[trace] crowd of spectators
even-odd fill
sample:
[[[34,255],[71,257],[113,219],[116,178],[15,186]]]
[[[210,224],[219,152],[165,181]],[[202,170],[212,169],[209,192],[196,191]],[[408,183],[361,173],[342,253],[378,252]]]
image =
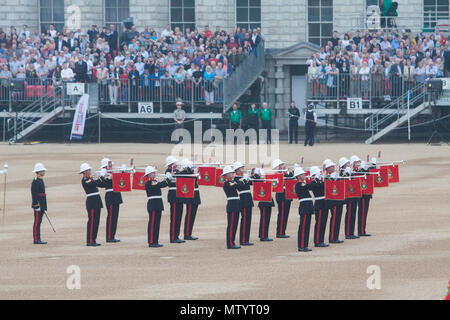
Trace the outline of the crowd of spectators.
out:
[[[183,31],[176,27],[173,31],[169,25],[159,32],[152,28],[139,32],[134,25],[131,29],[124,28],[120,34],[113,25],[106,27],[101,31],[94,24],[86,31],[80,30],[70,31],[65,28],[59,32],[52,25],[45,33],[40,33],[38,29],[30,32],[25,24],[20,31],[11,26],[9,31],[3,31],[0,27],[0,84],[2,88],[0,93],[3,97],[9,94],[8,84],[12,80],[25,82],[25,84],[58,85],[63,81],[98,82],[100,86],[100,99],[116,104],[130,99],[133,101],[144,96],[146,100],[156,98],[163,88],[166,94],[175,97],[188,98],[192,86],[196,87],[196,98],[212,104],[223,79],[227,78],[257,46],[264,38],[260,28],[254,30],[242,28],[228,31],[222,30],[218,27],[213,32],[207,25],[203,30],[187,28]]]
[[[428,34],[420,33],[415,36],[411,33],[394,29],[387,32],[380,30],[372,33],[367,30],[363,35],[357,30],[354,35],[350,32],[345,33],[341,39],[336,31],[326,45],[320,48],[320,52],[315,53],[308,61],[309,98],[324,99],[354,97],[362,97],[363,99],[380,98],[384,100],[389,100],[400,95],[428,78],[446,77],[450,71],[450,40],[437,27],[434,32]]]

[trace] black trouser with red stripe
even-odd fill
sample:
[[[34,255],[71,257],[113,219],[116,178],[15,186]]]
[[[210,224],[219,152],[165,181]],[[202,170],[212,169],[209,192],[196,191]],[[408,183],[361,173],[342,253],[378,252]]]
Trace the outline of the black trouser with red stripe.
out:
[[[326,205],[325,200],[317,200],[314,207],[315,213],[315,217],[314,240],[314,244],[323,244],[328,217],[328,211]]]
[[[227,212],[227,223],[228,221],[226,235],[227,248],[231,248],[231,247],[235,246],[235,238],[239,220],[239,212],[238,212],[230,211],[232,212]]]
[[[356,217],[357,207],[358,203],[358,199],[351,199],[346,201],[346,205],[345,226],[345,233],[346,237],[353,236],[355,227]]]
[[[192,235],[192,230],[194,225],[196,214],[198,209],[198,205],[197,204],[193,204],[187,203],[186,206],[186,213],[184,227],[184,238],[188,237]]]
[[[259,238],[262,239],[268,238],[268,234],[270,222],[272,207],[260,207],[260,221],[259,234]]]
[[[160,223],[161,219],[162,211],[158,210],[154,210],[150,211],[148,210],[149,215],[148,230],[148,244],[158,244],[160,227]]]
[[[115,239],[115,237],[117,226],[118,218],[119,214],[120,204],[107,204],[107,209],[108,213],[106,223],[106,241],[109,241]]]
[[[250,241],[250,234],[252,215],[252,207],[246,207],[241,209],[241,213],[240,234],[240,244],[247,243]]]
[[[298,230],[298,248],[301,249],[307,248],[309,243],[309,239],[311,220],[311,214],[304,213],[300,213],[300,222]]]
[[[339,236],[341,220],[343,208],[343,202],[341,201],[338,202],[334,201],[327,201],[328,203],[328,208],[330,211],[331,216],[330,219],[330,225],[329,242],[339,240]]]
[[[90,244],[96,243],[96,241],[99,225],[100,220],[101,208],[99,207],[91,207],[87,209],[88,213],[87,232],[87,243]]]
[[[277,201],[278,207],[277,227],[277,231],[276,235],[278,236],[281,235],[285,235],[286,228],[290,210],[291,202],[292,201],[281,200],[283,201]]]
[[[179,202],[174,202],[170,203],[170,241],[173,241],[179,239],[180,229],[182,217],[183,209],[183,203]]]
[[[34,214],[33,233],[33,239],[34,243],[35,243],[41,240],[40,235],[40,227],[42,220],[42,219],[44,212],[39,210],[34,210]]]
[[[366,224],[369,206],[370,202],[370,198],[369,197],[365,197],[363,196],[358,202],[358,235],[362,235],[366,234]]]

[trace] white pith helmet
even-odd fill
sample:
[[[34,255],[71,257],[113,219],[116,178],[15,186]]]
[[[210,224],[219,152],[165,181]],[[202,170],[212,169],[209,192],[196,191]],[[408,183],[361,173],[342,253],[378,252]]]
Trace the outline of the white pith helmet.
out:
[[[299,175],[307,173],[302,169],[304,168],[298,167],[294,170],[294,178],[298,177]]]
[[[341,168],[348,163],[350,163],[350,160],[345,157],[343,157],[339,159],[339,167]]]
[[[285,164],[284,162],[279,159],[277,159],[273,161],[272,164],[272,170],[276,170],[276,168],[277,168],[281,165]]]
[[[34,170],[32,172],[36,173],[42,171],[47,171],[47,170],[42,163],[36,163],[34,167]]]
[[[106,168],[111,160],[107,158],[104,158],[103,160],[102,158],[101,165],[100,169]],[[113,164],[113,162],[110,163]]]
[[[235,171],[239,169],[239,168],[243,168],[245,166],[240,162],[236,162],[233,164],[233,168]]]
[[[84,163],[80,166],[80,173],[82,173],[88,170],[89,170],[93,169],[88,165],[90,164]]]
[[[152,173],[157,172],[156,168],[155,168],[152,166],[147,166],[145,170],[145,174],[144,177],[147,176]]]
[[[224,167],[223,171],[222,176],[226,176],[225,175],[230,173],[234,173],[236,171],[232,168],[234,167],[229,166],[225,166],[227,167]]]
[[[175,157],[171,156],[170,156],[166,158],[166,167],[168,167],[173,164],[177,162],[178,161]]]

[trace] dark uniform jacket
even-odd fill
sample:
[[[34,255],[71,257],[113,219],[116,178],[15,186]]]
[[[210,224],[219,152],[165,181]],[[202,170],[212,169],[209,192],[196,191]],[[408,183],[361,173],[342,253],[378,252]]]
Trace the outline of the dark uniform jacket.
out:
[[[161,189],[166,187],[168,186],[168,182],[169,181],[165,180],[161,182],[158,182],[154,180],[148,180],[145,185],[145,188],[148,199],[147,208],[148,212],[157,211],[163,211],[164,207],[162,199],[162,194]]]
[[[291,199],[286,199],[285,194],[285,187],[283,187],[283,192],[277,193],[276,194],[276,201],[279,202],[283,201],[287,201],[291,202],[293,200]],[[293,176],[293,172],[289,171],[287,172],[285,172],[284,177],[287,178],[292,178]]]
[[[167,199],[169,203],[182,203],[184,199],[176,197],[176,178],[173,177],[173,178],[169,180],[170,179],[167,180],[169,189]],[[172,173],[170,174],[175,175],[179,174],[179,171],[177,170],[171,171],[173,170],[168,168],[165,172],[166,173]]]
[[[195,179],[195,185],[194,198],[189,198],[183,199],[184,201],[184,203],[190,204],[197,205],[201,204],[201,202],[199,190],[198,179],[194,177],[191,179]],[[193,175],[194,173],[195,172],[191,169],[187,168],[178,173],[181,175]]]
[[[318,208],[324,208],[325,206],[325,199],[321,199],[319,198],[324,198],[325,194],[325,186],[324,181],[320,180],[321,179],[314,178],[309,185],[310,189],[313,193],[315,198],[315,207]]]
[[[228,213],[233,212],[239,212],[240,210],[240,201],[238,191],[238,185],[239,184],[234,181],[228,180],[223,184],[223,189],[227,198],[227,205],[226,210]]]
[[[87,195],[86,204],[87,211],[88,210],[92,208],[103,208],[101,197],[100,198],[98,187],[104,187],[104,183],[100,180],[94,180],[92,177],[88,178],[84,178],[84,176],[81,182],[83,187]],[[94,194],[97,193],[96,195],[90,196],[89,197],[90,194]]]
[[[300,117],[300,112],[298,108],[297,107],[291,108],[293,107],[289,107],[288,112],[290,114],[289,117],[289,124],[292,125],[297,125],[298,127],[298,121]]]
[[[237,184],[237,190],[239,191],[240,203],[240,207],[241,209],[246,208],[250,208],[254,206],[254,204],[250,186],[252,185],[252,181],[248,181],[243,178],[244,177],[236,176],[233,181]]]
[[[301,182],[297,182],[295,186],[295,191],[300,202],[299,209],[299,213],[302,214],[312,214],[314,211],[313,207],[313,203],[309,192],[311,188],[310,184],[306,184],[306,182],[303,186]]]
[[[36,177],[32,182],[31,186],[32,202],[32,208],[37,209],[39,208],[42,212],[47,210],[47,205],[45,189],[45,185],[43,179]]]
[[[100,177],[99,179],[102,183],[101,187],[106,189],[105,198],[105,202],[107,206],[112,205],[121,204],[123,203],[122,198],[122,196],[120,192],[108,191],[109,190],[113,190],[113,183],[112,179],[108,179],[104,177]]]

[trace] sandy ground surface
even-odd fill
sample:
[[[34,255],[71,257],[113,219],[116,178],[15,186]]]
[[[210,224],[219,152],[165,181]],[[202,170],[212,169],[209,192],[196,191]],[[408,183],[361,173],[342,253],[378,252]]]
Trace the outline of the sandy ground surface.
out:
[[[152,164],[162,168],[164,159],[173,146],[136,144],[68,145],[44,144],[34,146],[14,145],[0,145],[0,164],[9,163],[6,220],[0,226],[0,299],[443,299],[450,275],[450,151],[448,146],[401,145],[323,144],[307,149],[302,146],[281,145],[281,158],[292,164],[304,155],[306,164],[320,164],[326,157],[337,161],[340,156],[375,154],[382,149],[384,160],[404,159],[408,162],[400,168],[401,183],[385,189],[377,189],[369,211],[367,230],[374,236],[324,248],[314,248],[310,254],[297,252],[298,202],[294,201],[290,214],[287,232],[292,238],[265,243],[257,241],[259,209],[253,210],[252,239],[256,246],[233,250],[225,250],[226,215],[224,194],[220,188],[201,187],[202,204],[197,215],[194,231],[199,240],[179,245],[169,244],[169,230],[168,203],[162,219],[160,240],[165,246],[159,250],[146,247],[146,232],[148,217],[146,210],[146,195],[137,191],[123,195],[124,201],[120,214],[117,237],[123,241],[118,244],[105,244],[106,213],[103,209],[98,239],[103,245],[97,248],[86,247],[84,242],[87,217],[85,210],[85,198],[77,171],[81,163],[86,161],[97,168],[103,156],[109,156],[116,164],[127,163],[133,156],[137,165]],[[48,212],[58,232],[54,234],[45,218],[41,227],[42,238],[50,243],[45,246],[33,246],[32,241],[33,215],[31,209],[30,183],[33,177],[31,171],[36,161],[42,161],[49,171],[45,179],[49,205]],[[70,290],[66,288],[67,268],[72,264],[81,268],[81,290]],[[380,266],[381,274],[381,290],[369,290],[366,284],[368,277],[367,268],[372,265]],[[272,213],[270,236],[275,237],[276,211]],[[3,195],[3,176],[0,190]],[[344,238],[342,225],[340,239]]]

